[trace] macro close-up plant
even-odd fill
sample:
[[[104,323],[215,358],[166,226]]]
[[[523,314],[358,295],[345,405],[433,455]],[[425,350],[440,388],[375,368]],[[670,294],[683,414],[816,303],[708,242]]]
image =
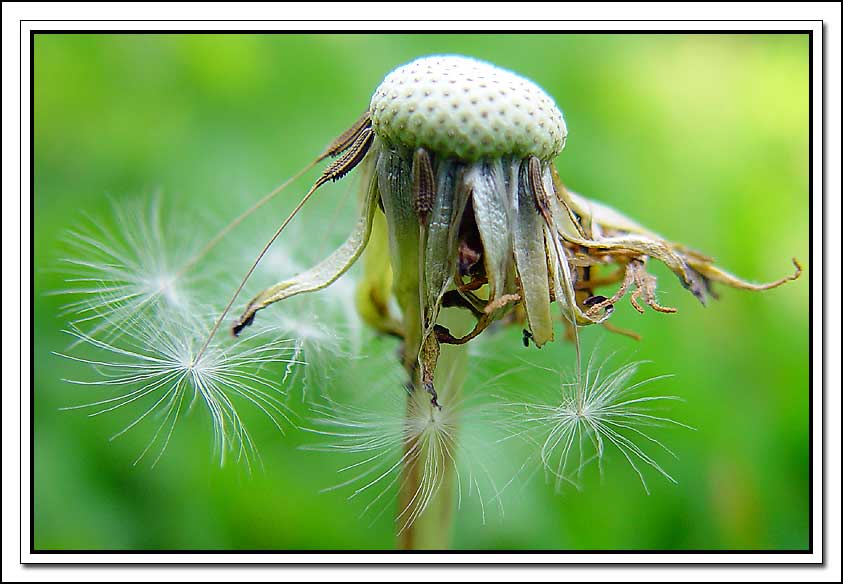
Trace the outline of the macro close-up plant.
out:
[[[41,334],[36,390],[35,543],[45,549],[803,549],[807,544],[807,296],[803,272],[807,246],[807,41],[798,35],[503,35],[493,51],[483,35],[335,36],[303,35],[45,35],[35,45],[36,224],[45,260],[35,324]],[[333,71],[320,56],[366,41],[385,48],[362,74],[351,61]],[[73,182],[110,193],[71,211],[56,202]],[[250,172],[269,166],[276,186],[255,197]],[[292,82],[321,65],[327,85],[303,88]],[[65,482],[81,510],[67,509],[49,486]],[[253,145],[250,140],[282,128],[284,135]],[[75,171],[68,158],[74,143],[83,170]],[[69,104],[59,105],[52,90],[61,85]],[[196,100],[195,87],[206,87],[209,103]],[[119,77],[126,63],[135,64],[134,77]],[[267,73],[272,54],[283,71]]]

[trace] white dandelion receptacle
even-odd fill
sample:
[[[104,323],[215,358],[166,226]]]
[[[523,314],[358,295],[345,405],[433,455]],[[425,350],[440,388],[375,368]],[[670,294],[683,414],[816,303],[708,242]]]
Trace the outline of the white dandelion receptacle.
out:
[[[564,149],[567,132],[563,115],[550,96],[535,84],[513,73],[473,59],[453,56],[423,58],[396,69],[388,75],[374,93],[369,109],[375,134],[385,140],[411,148],[424,148],[441,155],[466,160],[497,158],[510,155],[522,158],[532,155],[544,160],[552,159]]]

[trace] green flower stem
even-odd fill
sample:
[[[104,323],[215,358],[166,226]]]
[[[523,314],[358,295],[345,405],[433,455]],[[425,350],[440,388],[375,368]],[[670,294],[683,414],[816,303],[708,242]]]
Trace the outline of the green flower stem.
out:
[[[449,549],[454,511],[455,470],[452,458],[446,456],[437,458],[443,467],[441,471],[441,482],[438,489],[425,509],[412,523],[403,528],[398,535],[398,547],[404,550]],[[442,345],[434,377],[440,405],[444,408],[454,407],[459,402],[465,380],[468,361],[468,345]],[[404,525],[415,504],[414,497],[422,485],[423,478],[425,453],[405,458],[400,485],[398,514],[403,513],[397,522],[399,528]],[[443,311],[440,315],[439,322],[451,330],[470,330],[473,325],[471,317],[464,311],[453,309]],[[417,374],[414,393],[407,398],[407,416],[418,416],[418,404],[423,403],[429,408],[432,416],[434,406],[430,405],[430,396],[423,387]],[[404,447],[409,448],[415,447],[428,448],[426,444],[411,443]],[[453,434],[455,430],[450,426],[449,433]]]

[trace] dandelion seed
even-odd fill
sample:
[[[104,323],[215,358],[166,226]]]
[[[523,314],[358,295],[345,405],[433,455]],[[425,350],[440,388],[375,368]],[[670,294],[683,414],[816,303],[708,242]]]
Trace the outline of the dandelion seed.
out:
[[[76,328],[88,327],[90,335],[113,338],[135,323],[149,318],[158,307],[184,308],[189,305],[188,279],[178,277],[179,263],[197,247],[184,238],[175,237],[176,230],[166,229],[162,220],[160,198],[155,197],[147,202],[137,202],[120,205],[112,203],[112,226],[89,217],[85,228],[70,232],[67,239],[70,255],[63,260],[69,275],[66,281],[70,287],[58,293],[77,297],[64,306],[64,315],[70,317]]]
[[[319,295],[304,296],[291,300],[287,310],[279,311],[273,318],[273,325],[295,340],[296,359],[306,362],[306,367],[291,366],[283,379],[283,386],[301,385],[303,401],[320,394],[329,395],[336,364],[354,357],[361,345],[361,324],[355,310],[354,281],[347,280]],[[302,270],[300,257],[307,255],[309,251],[292,246],[276,246],[265,255],[254,276],[258,286],[269,278],[277,278],[278,273],[296,273]],[[240,257],[246,258],[252,254],[251,247],[244,246]],[[306,241],[307,237],[303,236],[294,240]]]
[[[287,369],[281,382],[283,386],[300,385],[303,401],[331,395],[331,389],[335,380],[337,365],[345,360],[353,359],[355,354],[353,346],[354,333],[344,329],[335,321],[329,318],[324,320],[324,313],[319,311],[317,307],[306,305],[294,314],[283,314],[277,320],[277,327],[290,337],[295,338],[294,360]]]
[[[456,509],[460,510],[467,499],[475,499],[480,509],[480,519],[484,524],[492,507],[503,517],[502,493],[510,481],[501,481],[492,443],[504,436],[498,429],[499,412],[490,401],[485,389],[466,397],[459,390],[460,380],[442,378],[440,397],[449,407],[432,408],[422,392],[412,392],[407,396],[394,391],[401,375],[388,362],[378,366],[380,382],[367,386],[367,395],[341,401],[329,400],[312,406],[313,415],[305,429],[319,437],[319,442],[302,447],[308,450],[347,454],[353,459],[338,470],[343,480],[324,491],[347,491],[349,500],[366,499],[361,515],[376,519],[387,510],[398,508],[395,518],[399,535],[404,535],[416,522],[424,520],[440,497],[450,499],[452,487],[457,494]],[[452,369],[452,375],[463,375]]]
[[[236,409],[237,401],[251,404],[268,416],[281,431],[289,420],[283,388],[294,382],[304,359],[323,354],[323,344],[338,338],[336,331],[326,331],[313,321],[298,327],[296,340],[281,335],[284,326],[266,327],[249,342],[221,341],[212,337],[219,322],[207,319],[199,298],[212,298],[231,269],[218,263],[204,264],[201,271],[194,269],[230,232],[328,154],[324,155],[269,193],[201,245],[185,236],[199,232],[163,219],[161,199],[113,203],[109,222],[91,218],[67,237],[69,255],[64,261],[69,287],[57,293],[75,297],[63,309],[70,319],[68,332],[75,340],[62,356],[91,367],[97,378],[69,382],[111,390],[111,397],[67,409],[94,408],[93,416],[144,404],[145,409],[113,438],[140,426],[153,425],[153,436],[135,463],[157,451],[153,465],[165,451],[178,419],[201,402],[210,414],[221,465],[230,452],[251,466],[258,452]],[[263,371],[275,363],[284,364],[283,370],[269,378]]]
[[[658,406],[680,398],[673,396],[651,396],[642,394],[640,389],[648,384],[672,376],[668,375],[646,378],[637,382],[631,382],[643,361],[628,362],[612,370],[608,369],[609,358],[599,365],[593,363],[593,353],[580,382],[575,378],[561,384],[559,391],[552,394],[531,389],[529,398],[523,402],[510,402],[504,408],[508,413],[513,435],[526,439],[538,447],[541,465],[552,479],[557,490],[567,483],[578,488],[584,468],[596,459],[602,476],[604,457],[608,449],[614,449],[625,459],[649,494],[643,469],[649,468],[672,483],[677,482],[657,460],[654,449],[673,457],[674,453],[652,433],[654,429],[672,426],[693,429],[663,414]]]
[[[90,377],[65,380],[70,383],[106,391],[108,395],[80,405],[63,409],[88,409],[90,417],[118,412],[130,407],[141,410],[126,425],[112,436],[112,440],[145,425],[152,427],[152,436],[135,461],[135,465],[147,456],[154,456],[152,466],[156,464],[167,448],[177,422],[197,404],[202,404],[210,417],[216,452],[221,466],[229,454],[251,467],[259,458],[258,451],[238,411],[239,404],[249,404],[264,415],[283,433],[285,425],[292,423],[278,383],[285,369],[296,364],[294,341],[279,337],[275,329],[263,329],[252,339],[214,341],[199,355],[208,328],[198,325],[196,316],[158,308],[145,319],[134,319],[130,327],[121,326],[122,334],[100,338],[73,325],[66,331],[76,340],[73,352],[59,355],[86,366],[94,374]],[[103,316],[106,330],[116,325]]]

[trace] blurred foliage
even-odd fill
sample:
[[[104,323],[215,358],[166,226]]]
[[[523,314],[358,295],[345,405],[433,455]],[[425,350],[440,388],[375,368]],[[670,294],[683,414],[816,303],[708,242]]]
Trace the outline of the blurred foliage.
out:
[[[533,79],[553,95],[565,112],[570,139],[557,164],[564,181],[575,190],[615,206],[660,233],[716,257],[725,268],[750,279],[769,280],[790,273],[790,256],[800,257],[807,270],[798,282],[761,295],[722,289],[722,299],[704,308],[662,269],[661,301],[679,307],[679,315],[639,314],[623,303],[612,321],[644,335],[640,343],[593,328],[584,332],[586,347],[652,361],[647,374],[675,373],[655,391],[683,397],[670,414],[698,430],[670,430],[664,439],[680,458],[663,461],[679,485],[649,475],[650,497],[621,457],[610,457],[603,476],[588,474],[583,488],[555,494],[539,473],[508,491],[504,518],[491,515],[483,526],[475,502],[467,501],[457,517],[453,545],[458,549],[806,549],[809,544],[809,370],[808,37],[804,35],[172,35],[111,35],[37,34],[34,60],[35,283],[34,524],[36,549],[384,549],[393,547],[392,511],[360,519],[362,505],[343,491],[319,492],[337,482],[342,456],[302,451],[297,446],[310,438],[295,430],[282,437],[263,419],[251,426],[266,468],[250,475],[235,464],[220,469],[211,453],[207,420],[193,415],[183,422],[157,468],[131,467],[144,435],[108,442],[116,421],[58,409],[79,402],[78,390],[62,382],[71,365],[52,353],[67,346],[60,309],[63,298],[48,294],[65,286],[57,267],[63,254],[62,236],[84,216],[109,217],[109,202],[161,192],[184,229],[206,238],[219,226],[303,166],[366,108],[373,89],[390,69],[424,54],[459,53],[484,59]],[[302,214],[292,237],[316,259],[346,235],[349,187],[340,183]],[[561,343],[529,352],[520,345],[520,331],[508,330],[492,337],[480,351],[500,358],[473,364],[491,371],[523,356],[553,367],[570,368],[573,348]],[[255,251],[306,186],[304,181],[284,195],[228,243]],[[394,355],[394,342],[375,338],[365,348],[373,354]],[[232,283],[249,266],[232,261]],[[540,381],[529,371],[517,380],[525,387]],[[335,376],[335,384],[364,383],[359,377]],[[307,245],[311,229],[319,229],[319,245]]]

